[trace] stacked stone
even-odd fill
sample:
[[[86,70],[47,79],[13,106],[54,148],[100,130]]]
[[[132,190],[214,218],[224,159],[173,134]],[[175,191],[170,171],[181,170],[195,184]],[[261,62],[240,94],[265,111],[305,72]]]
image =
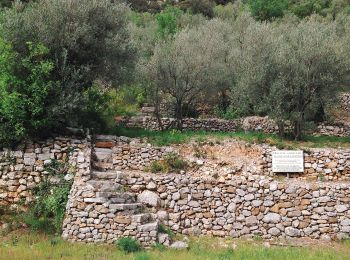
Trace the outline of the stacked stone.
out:
[[[206,180],[180,175],[160,175],[130,173],[123,175],[123,179],[114,179],[114,185],[122,185],[124,189],[138,197],[138,202],[147,207],[149,212],[153,212],[152,218],[156,218],[177,233],[196,235],[211,235],[225,237],[260,236],[264,238],[285,237],[308,237],[327,240],[348,237],[350,232],[350,212],[349,208],[350,194],[349,184],[315,183],[304,183],[300,182],[286,183],[275,181],[271,178],[262,176],[238,176],[224,180]],[[68,209],[69,217],[65,220],[64,231],[66,238],[75,241],[102,241],[113,242],[121,236],[130,235],[140,239],[139,232],[144,229],[132,218],[122,224],[111,209],[110,202],[96,202],[90,205],[83,203],[83,195],[74,198]],[[155,237],[149,234],[148,242],[154,242]],[[156,223],[144,230],[155,230]],[[103,225],[98,224],[102,221]]]
[[[302,178],[310,180],[324,180],[328,181],[337,180],[350,180],[350,150],[326,149],[313,149],[310,151],[304,152],[304,173],[290,173],[290,177]],[[261,163],[263,166],[263,175],[274,176],[274,173],[272,171],[272,152],[277,149],[266,145],[263,145],[262,148]]]
[[[154,214],[144,212],[144,208],[142,203],[136,201],[136,194],[123,190],[128,180],[119,172],[94,172],[90,180],[76,185],[71,193],[70,199],[67,205],[67,210],[65,219],[63,225],[63,238],[72,241],[95,242],[100,242],[113,243],[121,237],[130,236],[140,241],[143,245],[148,246],[158,241],[158,228],[159,223]],[[149,205],[154,206],[158,206],[158,201],[151,201]]]
[[[343,93],[341,96],[340,108],[344,110],[345,111],[350,112],[350,93]]]
[[[331,123],[320,123],[317,127],[317,131],[316,129],[315,135],[333,136],[344,137],[350,136],[350,123],[348,122],[336,122],[336,123],[329,124]]]
[[[48,174],[45,170],[45,165],[49,164],[52,159],[61,160],[65,160],[72,148],[73,150],[70,159],[70,163],[72,166],[72,173],[65,177],[68,178],[73,178],[73,174],[75,167],[83,161],[82,154],[82,150],[89,146],[88,140],[84,139],[76,139],[61,137],[57,137],[57,138],[35,143],[26,143],[23,148],[13,151],[5,149],[0,152],[0,205],[6,205],[19,202],[20,201],[30,202],[32,199],[31,190]],[[51,176],[53,182],[55,180],[55,176]]]
[[[209,119],[205,119],[183,118],[183,130],[197,131],[202,130],[210,132],[234,132],[240,130],[273,134],[278,134],[278,127],[274,121],[267,117],[252,116],[233,120],[228,120],[213,118]],[[331,123],[324,122],[319,124],[314,132],[310,132],[309,134],[330,136],[340,136],[338,137],[350,136],[350,123],[346,122],[339,122]],[[155,117],[147,116],[142,117],[132,117],[126,124],[127,127],[148,129],[154,131],[160,130],[157,119]],[[171,128],[176,126],[174,118],[161,118],[164,128]],[[286,131],[290,128],[287,124]]]
[[[97,161],[96,166],[105,170],[118,170],[127,169],[140,170],[144,170],[144,168],[149,166],[152,161],[158,161],[164,158],[165,155],[173,151],[172,147],[154,147],[149,144],[144,140],[135,138],[136,139],[131,139],[126,137],[104,136],[100,135],[96,137],[95,148],[95,152]]]

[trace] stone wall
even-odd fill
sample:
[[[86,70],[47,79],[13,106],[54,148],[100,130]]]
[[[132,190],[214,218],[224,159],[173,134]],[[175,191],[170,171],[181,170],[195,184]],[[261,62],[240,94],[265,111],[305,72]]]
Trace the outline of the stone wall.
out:
[[[95,166],[103,171],[110,170],[143,170],[154,161],[162,160],[166,154],[173,152],[180,154],[176,147],[156,147],[151,145],[145,140],[137,138],[133,138],[110,136],[97,136],[95,147],[96,161]],[[350,180],[350,150],[332,149],[315,149],[304,150],[304,173],[291,174],[290,177],[306,178],[310,180]],[[260,147],[261,154],[260,162],[261,170],[255,174],[267,176],[272,176],[276,175],[272,171],[272,152],[278,148],[265,145],[256,145]]]
[[[323,149],[318,149],[311,149],[307,151],[304,151],[304,173],[298,173],[290,174],[290,177],[300,177],[304,179],[313,180],[350,180],[350,150],[330,149],[331,148]],[[263,170],[263,175],[272,176],[276,175],[272,171],[272,150],[278,150],[274,147],[270,147],[263,144],[261,158]]]
[[[327,240],[348,237],[350,230],[350,212],[349,208],[350,194],[349,184],[288,182],[279,182],[267,177],[254,175],[246,176],[236,176],[232,178],[220,181],[213,179],[196,178],[184,175],[154,175],[143,173],[118,174],[109,179],[109,183],[123,188],[129,196],[137,197],[137,202],[143,205],[143,211],[148,213],[130,215],[121,213],[134,209],[125,207],[133,204],[125,204],[121,207],[109,201],[101,200],[96,189],[85,187],[80,196],[75,196],[69,205],[64,227],[64,238],[73,241],[88,241],[113,242],[122,236],[132,236],[143,242],[147,241],[148,245],[157,241],[168,244],[170,238],[156,232],[159,223],[163,223],[176,233],[195,235],[211,235],[223,237],[259,236],[264,238],[287,237],[304,237],[319,238]],[[141,219],[146,217],[153,218],[153,222],[143,225]]]
[[[340,107],[341,108],[345,111],[350,112],[350,93],[346,93],[342,94],[341,98]]]
[[[156,147],[152,146],[145,140],[138,138],[130,138],[113,136],[100,135],[96,136],[95,151],[96,160],[95,167],[105,170],[120,170],[124,169],[143,170],[153,161],[158,161],[163,159],[164,155],[173,151],[172,147]]]
[[[254,131],[272,134],[278,133],[278,127],[272,119],[265,117],[252,116],[243,118],[231,120],[227,120],[214,118],[208,119],[201,119],[187,118],[183,119],[183,130],[197,131],[202,130],[210,132],[225,132],[248,131]],[[345,137],[343,136],[350,136],[350,123],[346,122],[341,122],[329,123],[325,122],[317,125],[315,131],[308,134]],[[160,130],[156,118],[149,116],[144,116],[140,117],[133,117],[124,123],[127,127],[148,129],[153,131]],[[162,123],[165,128],[173,128],[175,125],[175,118],[162,118]],[[285,130],[288,130],[288,125]]]
[[[71,166],[69,176],[66,178],[72,178],[74,174],[84,168],[84,164],[89,156],[84,154],[86,150],[90,150],[90,143],[89,139],[76,139],[69,137],[58,137],[56,138],[47,140],[42,142],[28,143],[13,151],[4,149],[6,150],[0,152],[0,205],[8,205],[22,201],[26,202],[30,202],[32,198],[31,190],[43,180],[43,178],[48,177],[48,173],[45,169],[45,165],[49,164],[53,159],[64,161],[69,155],[69,163]],[[50,178],[54,178],[54,176],[50,176]]]

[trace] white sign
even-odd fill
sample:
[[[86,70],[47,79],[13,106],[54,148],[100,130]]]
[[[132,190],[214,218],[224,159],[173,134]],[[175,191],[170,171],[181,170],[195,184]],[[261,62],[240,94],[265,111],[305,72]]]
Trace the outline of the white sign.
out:
[[[284,172],[291,172],[289,173],[296,172],[304,172],[304,160],[303,151],[297,151],[281,150],[279,151],[273,151],[272,154],[272,171],[275,172],[279,172],[283,173]]]

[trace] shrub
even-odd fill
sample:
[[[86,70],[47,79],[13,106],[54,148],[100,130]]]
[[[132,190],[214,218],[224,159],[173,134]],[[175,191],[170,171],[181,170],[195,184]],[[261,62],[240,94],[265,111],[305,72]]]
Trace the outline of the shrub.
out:
[[[214,9],[215,3],[211,0],[190,0],[189,3],[189,7],[191,11],[195,14],[202,14],[205,16],[210,17],[210,18],[214,16]]]
[[[170,153],[166,155],[164,161],[167,166],[172,170],[176,170],[177,171],[186,169],[188,166],[187,162],[182,159],[178,154],[174,153]]]
[[[22,217],[24,222],[33,230],[39,230],[50,234],[53,233],[60,233],[63,219],[64,219],[65,210],[68,199],[68,195],[72,184],[72,180],[65,180],[64,178],[68,171],[68,157],[65,162],[59,162],[53,159],[50,164],[44,167],[47,173],[48,171],[48,176],[37,186],[33,188],[32,192],[35,199],[29,206],[28,212],[24,213]],[[51,178],[53,176],[58,179],[55,182]]]
[[[166,249],[166,246],[163,246],[165,245],[158,243],[156,243],[152,245],[152,248],[156,250],[163,251],[167,250]]]
[[[161,234],[162,233],[169,235],[169,237],[173,239],[175,236],[174,232],[166,226],[164,224],[160,224],[158,228],[158,230]]]
[[[153,173],[163,172],[167,172],[167,169],[164,163],[165,162],[157,161],[153,161],[150,166],[147,170],[151,171]]]
[[[28,50],[28,54],[24,57],[18,60],[17,53],[14,52],[10,44],[0,39],[0,129],[0,146],[8,146],[26,137],[38,132],[42,132],[43,128],[51,124],[49,111],[50,105],[47,98],[49,97],[50,93],[55,86],[54,82],[49,80],[53,67],[53,62],[47,58],[49,50],[41,44],[27,43],[26,49]]]
[[[126,253],[130,253],[139,251],[141,250],[141,246],[139,242],[136,240],[130,237],[123,237],[118,240],[117,243],[118,248]]]
[[[173,7],[168,7],[160,13],[155,16],[157,21],[158,27],[158,32],[161,38],[165,38],[169,36],[173,35],[178,31],[178,27],[177,20],[180,16],[182,12],[179,8]]]
[[[0,66],[2,66],[0,74],[0,84],[7,87],[0,87],[0,141],[4,140],[8,143],[19,140],[27,136],[35,137],[40,133],[50,133],[54,130],[59,130],[67,126],[76,127],[98,127],[105,122],[99,117],[104,117],[106,113],[106,104],[110,99],[106,86],[116,86],[127,81],[130,77],[133,70],[135,50],[131,42],[127,28],[129,8],[118,1],[102,0],[98,1],[90,0],[78,0],[74,1],[66,0],[43,0],[41,1],[31,1],[25,5],[18,1],[1,15],[1,27],[0,34],[12,47],[7,44],[0,43]],[[98,95],[97,86],[102,94]],[[28,41],[32,43],[28,48]],[[93,120],[97,123],[91,124]]]
[[[252,14],[256,19],[261,20],[270,20],[274,18],[281,17],[283,16],[285,10],[287,10],[288,6],[288,0],[250,0],[248,3]]]

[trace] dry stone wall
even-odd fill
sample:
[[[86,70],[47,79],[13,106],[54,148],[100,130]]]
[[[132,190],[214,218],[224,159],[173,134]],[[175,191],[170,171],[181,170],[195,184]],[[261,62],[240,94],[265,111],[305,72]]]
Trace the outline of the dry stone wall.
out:
[[[58,137],[56,138],[47,140],[42,142],[30,143],[26,143],[21,149],[11,150],[5,150],[0,152],[0,205],[12,205],[21,201],[28,202],[32,201],[32,197],[31,190],[45,178],[48,177],[48,173],[45,169],[45,165],[49,164],[53,159],[60,160],[66,160],[69,156],[70,171],[65,178],[72,178],[77,171],[81,171],[84,167],[85,161],[89,159],[89,155],[85,155],[85,150],[91,150],[89,139],[76,139],[69,137]],[[54,182],[55,176],[50,176]]]
[[[179,153],[176,147],[155,147],[151,145],[145,140],[133,138],[110,136],[97,136],[95,151],[97,161],[94,166],[104,171],[113,170],[144,170],[154,161],[162,160],[166,154],[174,152]],[[304,173],[291,174],[290,177],[299,177],[310,180],[350,180],[350,150],[330,149],[311,149],[304,152]],[[272,171],[272,152],[278,148],[265,145],[260,145],[261,149],[260,167],[261,171],[255,173],[271,177],[275,175]]]
[[[75,197],[68,209],[68,216],[65,222],[64,237],[72,241],[95,241],[114,242],[118,237],[127,235],[135,237],[143,242],[152,243],[156,241],[169,243],[168,238],[155,232],[160,222],[175,232],[188,235],[211,235],[223,237],[259,236],[264,238],[287,237],[308,237],[327,240],[348,237],[350,230],[350,211],[349,207],[350,191],[348,184],[284,182],[279,182],[264,176],[240,176],[220,181],[213,179],[194,178],[186,175],[154,175],[142,173],[119,174],[109,181],[115,185],[119,185],[137,198],[138,202],[144,206],[143,212],[148,212],[148,216],[156,221],[151,224],[142,225],[141,215],[128,216],[120,214],[121,207],[117,206],[109,201],[100,201],[96,193],[83,190],[81,196]],[[147,238],[143,235],[148,233]]]
[[[334,180],[349,178],[350,151],[332,150],[308,150],[305,160],[306,175],[319,177],[321,172],[328,182],[291,179],[278,181],[269,175],[271,166],[271,153],[275,148],[264,146],[262,157],[263,165],[261,174],[247,173],[225,175],[217,177],[195,177],[188,174],[152,174],[132,169],[141,169],[152,161],[161,159],[166,153],[177,150],[170,147],[152,147],[145,140],[111,136],[98,136],[92,147],[90,139],[57,138],[43,142],[31,143],[16,151],[5,151],[1,153],[0,202],[3,205],[13,204],[23,199],[29,202],[32,198],[30,190],[46,176],[45,167],[52,159],[63,160],[71,152],[69,160],[72,169],[70,178],[75,178],[70,192],[63,227],[63,238],[71,241],[112,243],[123,236],[133,236],[147,246],[157,242],[167,245],[172,244],[169,235],[159,232],[159,225],[165,225],[175,232],[188,235],[211,235],[225,237],[260,236],[264,238],[287,237],[308,237],[327,240],[350,237],[350,184],[346,182],[334,182]],[[92,170],[92,166],[97,167],[99,171]]]
[[[342,94],[341,98],[340,107],[341,108],[345,111],[350,112],[350,93],[346,93]]]
[[[208,119],[201,119],[187,118],[183,119],[183,130],[197,131],[202,130],[210,132],[231,132],[242,131],[260,132],[272,134],[278,133],[278,127],[274,121],[267,117],[252,116],[233,120],[227,120],[214,118]],[[326,122],[318,124],[314,132],[309,134],[319,135],[344,137],[345,136],[350,136],[350,123],[346,122],[341,122],[329,123]],[[155,117],[149,116],[143,116],[141,117],[133,117],[124,123],[127,127],[148,129],[153,131],[160,130],[159,127],[158,122]],[[165,128],[172,128],[175,124],[175,118],[162,118],[162,123]],[[289,128],[287,125],[286,130]]]
[[[345,150],[333,149],[327,148],[329,149],[312,149],[304,152],[304,173],[291,173],[289,177],[301,177],[305,179],[312,180],[328,180],[332,181],[337,180],[350,180],[350,150]],[[261,160],[263,169],[262,171],[263,175],[272,176],[276,175],[272,171],[272,152],[277,148],[263,145],[262,148]]]
[[[95,149],[94,149],[97,160],[95,164],[96,167],[105,170],[120,170],[124,169],[143,170],[150,165],[151,161],[160,161],[167,154],[173,152],[173,147],[156,147],[152,146],[145,140],[138,138],[133,138],[99,135],[96,138]]]

